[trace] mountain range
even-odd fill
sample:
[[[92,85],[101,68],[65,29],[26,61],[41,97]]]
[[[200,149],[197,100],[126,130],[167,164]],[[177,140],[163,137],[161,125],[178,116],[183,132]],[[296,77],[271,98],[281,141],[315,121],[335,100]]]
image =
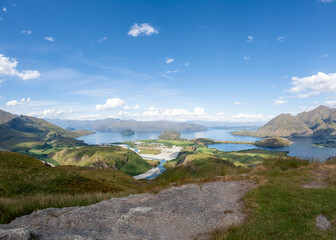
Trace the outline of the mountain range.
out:
[[[241,131],[232,133],[235,135],[244,135],[260,137],[277,137],[275,136],[284,137],[309,137],[322,138],[334,136],[336,133],[336,109],[321,105],[313,110],[306,112],[299,113],[298,115],[294,116],[290,114],[281,114],[271,120],[260,128],[254,131]]]
[[[66,128],[73,128],[77,129],[81,128],[104,132],[121,132],[126,129],[133,130],[131,131],[137,132],[156,131],[160,132],[169,130],[174,131],[191,131],[189,132],[198,131],[204,131],[208,129],[202,125],[198,124],[183,122],[163,121],[144,121],[128,120],[124,120],[112,118],[107,118],[100,120],[72,120],[50,119],[45,119],[48,121],[59,126]]]

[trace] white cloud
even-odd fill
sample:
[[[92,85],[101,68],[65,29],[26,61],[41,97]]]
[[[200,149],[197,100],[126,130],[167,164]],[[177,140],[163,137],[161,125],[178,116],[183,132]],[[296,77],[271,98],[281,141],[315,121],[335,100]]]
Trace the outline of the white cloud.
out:
[[[44,37],[44,40],[51,42],[54,42],[55,41],[53,37],[49,36],[45,36],[47,37]]]
[[[2,81],[4,80],[0,79],[0,84],[4,82]]]
[[[174,58],[167,58],[166,63],[169,64],[173,62],[174,62]]]
[[[22,29],[21,34],[28,35],[32,34],[32,31],[30,30],[23,30]]]
[[[165,72],[166,74],[177,73],[179,72],[179,69],[175,69],[177,70],[169,70]]]
[[[97,41],[98,44],[99,42],[99,44],[107,40],[108,38],[107,37],[103,37],[103,38]]]
[[[199,107],[195,107],[192,111],[184,109],[172,108],[174,109],[166,108],[160,108],[154,107],[152,106],[145,111],[140,113],[133,113],[125,111],[120,111],[117,116],[112,116],[110,117],[115,117],[127,119],[148,120],[169,120],[178,121],[197,120],[195,119],[203,120],[208,119],[210,116],[206,113],[204,108]]]
[[[327,106],[332,107],[336,107],[336,100],[328,100],[330,101],[326,101],[325,104]]]
[[[238,102],[233,103],[236,105],[242,105],[247,103],[241,102],[238,101]]]
[[[8,57],[6,57],[2,54],[0,54],[0,75],[11,76],[15,76],[21,78],[22,80],[26,80],[38,78],[40,75],[40,73],[36,70],[25,70],[21,72],[19,72],[16,68],[18,64],[18,62],[14,59],[13,58],[11,59]]]
[[[96,105],[96,109],[98,110],[102,110],[113,109],[117,107],[119,107],[125,104],[125,101],[119,98],[110,98],[112,99],[107,99],[105,104],[99,105],[101,104]]]
[[[252,58],[250,56],[244,56],[244,60],[248,61]]]
[[[169,117],[173,116],[178,117],[194,116],[198,116],[205,115],[206,113],[204,108],[199,107],[195,107],[193,111],[189,111],[184,109],[168,109],[160,108],[150,107],[147,111],[143,112],[143,116],[160,116]]]
[[[329,3],[335,1],[333,0],[319,0],[324,3]]]
[[[216,114],[217,120],[221,121],[236,122],[251,122],[262,121],[266,121],[272,118],[274,116],[265,116],[262,114],[255,114],[257,113],[252,114],[240,113],[236,114],[232,114],[228,115],[223,112],[221,112]]]
[[[70,109],[72,110],[54,109],[45,109],[45,110],[37,112],[33,112],[28,114],[30,116],[32,116],[40,118],[67,118],[69,115],[70,114],[74,113],[74,110]]]
[[[248,36],[248,40],[247,38],[246,42],[249,43],[253,42],[253,36]]]
[[[7,9],[8,8],[4,7],[2,8],[3,12],[6,12],[7,14]]]
[[[30,100],[30,97],[28,97],[27,100],[24,98],[23,97],[20,101],[14,100],[12,100],[6,103],[6,106],[11,107],[13,107],[25,105],[29,104]]]
[[[318,95],[321,93],[334,92],[336,92],[336,73],[324,74],[326,73],[319,72],[315,75],[301,78],[296,77],[292,77],[292,82],[290,83],[294,86],[288,90],[290,93],[297,94],[299,98],[303,98]]]
[[[187,62],[186,61],[185,66],[189,66],[190,64],[191,63]]]
[[[133,107],[131,106],[127,106],[129,105],[124,106],[123,109],[128,110],[135,110],[139,109],[139,104],[134,105]]]
[[[283,97],[279,97],[281,98],[275,99],[273,101],[274,105],[280,105],[288,103],[288,102],[286,99],[285,101]]]
[[[326,54],[325,54],[319,57],[323,58],[327,58],[328,56],[327,52]]]
[[[183,109],[181,108],[161,108],[152,106],[147,110],[143,112],[137,113],[126,111],[121,111],[116,115],[109,117],[125,119],[148,120],[162,120],[185,121],[197,120],[210,121],[237,122],[263,122],[268,120],[274,117],[273,115],[263,116],[265,115],[254,113],[250,114],[246,113],[240,113],[227,115],[222,112],[215,114],[208,114],[203,107],[196,107],[192,110]]]
[[[281,36],[280,35],[277,39],[278,42],[283,42],[285,37]]]
[[[150,36],[154,34],[158,34],[159,33],[158,30],[151,26],[150,24],[146,23],[139,24],[139,25],[136,23],[131,26],[129,31],[127,35],[135,37],[147,35],[148,36]]]

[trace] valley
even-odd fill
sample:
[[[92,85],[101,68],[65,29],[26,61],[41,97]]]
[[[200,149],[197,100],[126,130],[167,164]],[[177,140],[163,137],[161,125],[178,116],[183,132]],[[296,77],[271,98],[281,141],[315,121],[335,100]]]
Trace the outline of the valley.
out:
[[[97,228],[101,227],[98,222],[107,220],[116,221],[133,216],[143,218],[148,215],[159,222],[163,219],[173,219],[173,215],[162,207],[169,202],[176,206],[176,200],[167,196],[160,200],[154,200],[166,191],[176,194],[180,203],[190,201],[186,194],[190,191],[201,191],[189,196],[194,199],[203,194],[206,201],[210,201],[202,189],[206,186],[216,185],[216,191],[227,191],[227,184],[236,185],[231,194],[238,194],[240,181],[248,186],[246,192],[235,199],[235,207],[226,211],[224,215],[219,214],[217,207],[209,213],[209,219],[213,219],[215,211],[219,218],[201,231],[177,232],[167,229],[167,236],[178,234],[189,236],[204,234],[211,239],[232,238],[253,239],[252,232],[259,240],[260,234],[266,234],[279,239],[277,234],[289,231],[298,235],[311,234],[329,239],[334,233],[334,227],[326,233],[320,232],[311,226],[315,213],[327,213],[328,219],[334,219],[336,212],[330,201],[317,208],[314,204],[321,204],[321,198],[314,198],[321,193],[328,202],[335,195],[335,160],[329,156],[336,156],[331,152],[322,161],[306,160],[291,156],[292,152],[285,149],[300,149],[298,143],[309,138],[296,139],[280,137],[259,138],[231,135],[232,129],[213,129],[203,132],[164,132],[156,135],[151,139],[141,139],[106,143],[104,138],[100,139],[101,143],[94,145],[79,139],[91,138],[97,134],[86,130],[76,131],[64,129],[37,118],[21,116],[9,119],[0,126],[0,147],[7,148],[11,151],[0,151],[0,219],[2,224],[13,222],[9,225],[0,225],[0,237],[2,231],[24,225],[29,229],[30,233],[46,240],[53,235],[55,239],[61,236],[59,232],[45,228],[36,229],[28,224],[29,213],[38,223],[52,214],[54,221],[70,221],[76,224],[76,207],[70,215],[57,214],[65,207],[88,206],[79,209],[89,210],[109,203],[100,201],[108,200],[119,205],[118,198],[122,197],[121,202],[128,201],[133,205],[132,196],[139,198],[146,196],[142,201],[146,202],[149,196],[153,201],[151,208],[156,208],[154,201],[163,202],[157,205],[167,217],[163,218],[152,211],[145,211],[149,205],[135,205],[129,208],[119,207],[112,211],[128,212],[114,219],[110,214],[97,216]],[[302,205],[307,204],[315,211],[305,215],[303,208],[290,218],[278,216],[277,206],[281,205],[282,211],[293,212],[292,203],[299,198]],[[299,219],[305,222],[301,228],[292,228],[290,222]],[[326,152],[325,148],[316,147],[310,142],[302,146]],[[264,228],[259,234],[253,231],[253,224]],[[45,209],[52,207],[61,208],[61,210],[48,210],[32,213],[37,210]],[[158,232],[148,229],[146,235],[157,236]],[[228,219],[238,214],[240,220],[236,222]],[[84,229],[78,228],[78,234],[85,238]],[[280,228],[273,227],[278,220],[283,221]],[[187,139],[193,136],[209,136],[209,133],[214,139],[203,137]],[[177,186],[187,190],[179,195]],[[201,217],[195,213],[191,222]],[[224,196],[223,201],[232,201],[228,196]],[[262,204],[263,201],[275,201],[274,203]],[[308,186],[316,186],[320,188],[314,190]],[[244,208],[248,214],[240,215]],[[110,235],[108,229],[100,229]],[[265,228],[265,219],[269,219],[268,224]],[[318,175],[318,184],[313,183]],[[146,228],[140,224],[137,229]],[[134,236],[142,236],[138,231]],[[133,139],[134,135],[124,136]],[[193,210],[196,205],[189,205]],[[322,171],[324,178],[319,177]],[[228,149],[222,150],[223,145]],[[309,202],[304,201],[308,196]],[[114,234],[119,233],[115,228]],[[300,153],[308,151],[302,149]],[[255,208],[256,204],[262,208]],[[238,222],[240,227],[234,226]]]

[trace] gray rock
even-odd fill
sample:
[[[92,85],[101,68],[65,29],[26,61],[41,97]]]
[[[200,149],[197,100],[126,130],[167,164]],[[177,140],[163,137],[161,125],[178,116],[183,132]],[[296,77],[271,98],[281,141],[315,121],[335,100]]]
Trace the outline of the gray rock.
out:
[[[189,239],[217,228],[226,228],[230,226],[242,224],[245,218],[243,211],[244,206],[241,198],[256,185],[247,181],[232,181],[230,182],[213,182],[200,185],[190,184],[163,190],[156,194],[139,194],[121,198],[115,198],[92,205],[83,207],[75,207],[58,209],[52,208],[37,211],[29,215],[18,218],[7,225],[0,225],[0,229],[9,229],[21,227],[27,227],[40,239],[84,240],[97,239],[157,239],[168,240]]]
[[[31,240],[33,236],[29,230],[25,228],[17,228],[13,229],[7,229],[9,230],[0,229],[0,239],[3,240]]]
[[[332,226],[331,222],[327,219],[327,217],[321,214],[316,217],[316,226],[320,229],[325,231],[326,230]]]

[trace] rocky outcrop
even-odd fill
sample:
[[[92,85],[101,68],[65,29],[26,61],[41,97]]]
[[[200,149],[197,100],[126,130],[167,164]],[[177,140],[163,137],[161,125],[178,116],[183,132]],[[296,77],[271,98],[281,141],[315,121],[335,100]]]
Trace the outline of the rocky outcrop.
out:
[[[206,183],[201,185],[191,184],[164,190],[156,194],[140,194],[122,198],[116,198],[93,205],[88,206],[57,209],[52,208],[38,211],[30,215],[21,217],[6,225],[0,225],[0,229],[26,228],[39,239],[165,239],[190,239],[220,227],[223,228],[243,223],[245,216],[243,209],[242,197],[256,185],[246,181],[232,181],[230,182],[218,182]]]
[[[24,228],[17,228],[15,229],[10,229],[6,230],[0,229],[0,239],[3,240],[32,240],[34,236],[33,235],[28,229]]]

